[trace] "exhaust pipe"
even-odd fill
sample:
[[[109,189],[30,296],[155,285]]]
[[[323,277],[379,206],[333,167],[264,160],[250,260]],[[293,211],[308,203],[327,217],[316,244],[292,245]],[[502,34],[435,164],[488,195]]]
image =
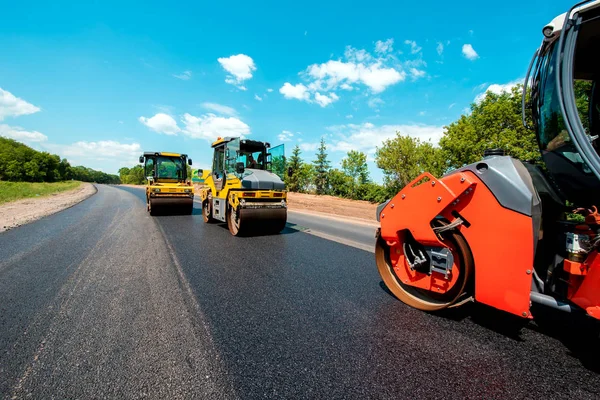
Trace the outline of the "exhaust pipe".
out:
[[[576,312],[578,310],[567,303],[561,302],[555,299],[554,297],[547,295],[535,292],[530,292],[530,299],[532,303],[538,304],[568,313]]]

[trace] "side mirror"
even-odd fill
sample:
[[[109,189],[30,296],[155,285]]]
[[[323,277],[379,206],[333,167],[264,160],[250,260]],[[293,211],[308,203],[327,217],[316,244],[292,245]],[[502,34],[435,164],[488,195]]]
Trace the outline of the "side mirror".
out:
[[[191,167],[192,163],[192,159],[190,159],[192,158],[188,159],[188,163]]]
[[[139,159],[139,163],[144,163],[144,156],[140,156]]]
[[[198,169],[197,172],[198,177],[201,177],[203,173],[203,170],[202,169]]]
[[[245,169],[244,164],[243,162],[240,162],[236,163],[236,173],[241,174],[243,173]]]
[[[288,167],[287,173],[288,177],[291,177],[293,175],[293,171],[292,167]]]

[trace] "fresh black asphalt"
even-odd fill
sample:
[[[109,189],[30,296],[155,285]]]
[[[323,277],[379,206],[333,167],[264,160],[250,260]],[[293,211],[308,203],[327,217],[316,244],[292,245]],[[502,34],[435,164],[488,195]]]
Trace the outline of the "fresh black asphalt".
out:
[[[203,224],[199,208],[190,216],[149,216],[144,209],[143,192],[138,189],[98,185],[98,193],[80,204],[39,221],[0,234],[0,398],[302,398],[378,398],[509,398],[599,398],[600,394],[598,339],[589,341],[583,331],[574,331],[569,337],[532,323],[522,328],[509,317],[482,306],[473,306],[436,316],[411,309],[393,298],[381,284],[372,253],[287,228],[281,235],[234,238],[222,224]]]

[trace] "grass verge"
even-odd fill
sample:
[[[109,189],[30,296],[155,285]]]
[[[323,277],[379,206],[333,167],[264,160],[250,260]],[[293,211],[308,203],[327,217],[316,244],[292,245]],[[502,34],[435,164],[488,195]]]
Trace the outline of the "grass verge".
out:
[[[47,196],[56,193],[70,190],[78,188],[82,183],[78,181],[71,181],[48,183],[13,182],[0,181],[0,204],[26,198],[33,198]]]

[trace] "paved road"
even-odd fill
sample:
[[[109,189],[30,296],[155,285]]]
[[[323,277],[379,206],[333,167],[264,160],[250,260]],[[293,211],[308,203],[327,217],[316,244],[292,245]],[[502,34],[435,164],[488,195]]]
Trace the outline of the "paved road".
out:
[[[0,234],[0,393],[1,397],[66,398],[396,398],[599,398],[600,376],[596,372],[598,357],[580,339],[572,342],[557,339],[532,324],[515,334],[502,316],[480,306],[444,315],[431,315],[408,308],[390,296],[380,284],[372,253],[290,229],[277,236],[233,238],[222,224],[204,225],[198,208],[193,216],[150,217],[144,210],[141,193],[135,189],[99,186],[97,194],[80,204],[43,220]]]

